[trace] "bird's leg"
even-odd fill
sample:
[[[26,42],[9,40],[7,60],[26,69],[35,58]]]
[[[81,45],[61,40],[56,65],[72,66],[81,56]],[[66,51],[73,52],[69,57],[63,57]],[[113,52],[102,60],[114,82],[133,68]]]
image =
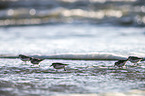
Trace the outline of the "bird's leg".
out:
[[[31,68],[33,65],[30,65]]]
[[[113,67],[116,69],[116,66]]]
[[[64,66],[64,71],[66,71],[65,67]]]
[[[138,65],[136,64],[138,63],[134,63],[134,66]]]
[[[126,65],[126,70],[128,68]]]

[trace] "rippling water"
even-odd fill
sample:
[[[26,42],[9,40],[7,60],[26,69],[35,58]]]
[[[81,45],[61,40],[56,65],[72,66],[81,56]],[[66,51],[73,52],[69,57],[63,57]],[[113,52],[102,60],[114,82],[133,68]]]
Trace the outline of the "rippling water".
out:
[[[134,66],[130,64],[128,64],[128,68],[119,69],[113,67],[114,63],[114,61],[78,61],[66,60],[68,61],[62,60],[46,60],[41,63],[41,67],[37,68],[38,67],[30,67],[30,65],[25,65],[18,59],[1,59],[0,76],[1,77],[0,82],[1,83],[0,90],[2,94],[9,95],[50,95],[65,94],[82,93],[86,94],[91,93],[97,93],[118,92],[124,93],[134,89],[143,90],[144,90],[144,80],[145,66],[143,62],[138,66]],[[49,66],[53,61],[58,62],[63,62],[71,64],[66,68],[67,70],[66,72],[62,70],[57,71],[50,67]]]
[[[145,0],[38,0],[2,0],[0,3],[0,96],[49,96],[47,95],[56,96],[72,96],[85,94],[85,96],[131,96],[129,95],[138,96],[145,96],[145,47],[145,9]],[[130,55],[142,57],[144,58],[137,66],[129,62],[122,68],[113,67],[117,59],[125,59]],[[31,63],[24,64],[21,60],[17,58],[19,54],[24,54],[30,56],[34,56],[46,59],[40,63],[40,67],[36,66],[31,66]],[[66,68],[67,71],[61,70],[56,70],[49,65],[54,62],[60,62],[70,64]],[[28,25],[26,26],[19,26],[21,25]]]
[[[35,95],[41,96],[65,94],[102,94],[118,92],[121,94],[131,95],[129,94],[137,94],[144,95],[145,85],[145,64],[143,60],[137,65],[132,64],[128,61],[126,67],[122,68],[114,68],[114,62],[116,61],[98,60],[89,61],[83,60],[66,60],[50,59],[46,59],[40,63],[40,67],[36,66],[31,66],[30,67],[31,63],[25,64],[24,65],[20,59],[16,59],[0,58],[0,94],[6,96],[10,95],[13,96],[17,95],[18,96],[28,95],[27,96]],[[0,27],[0,54],[3,55],[17,56],[19,54],[33,55],[46,56],[53,54],[59,55],[60,54],[69,54],[73,53],[77,57],[81,53],[89,53],[116,54],[117,56],[121,56],[128,57],[129,55],[133,55],[141,57],[145,56],[144,48],[145,42],[144,43],[145,32],[145,28],[141,27],[123,27],[106,25],[86,24],[78,23],[76,24],[54,24],[39,26],[27,26],[5,27]],[[57,71],[50,66],[52,62],[58,62],[67,63],[70,65],[65,69],[68,71],[59,70]],[[84,58],[92,58],[93,54],[91,55],[84,55]],[[102,59],[103,58],[108,55],[103,55]],[[134,92],[133,90],[139,90]]]

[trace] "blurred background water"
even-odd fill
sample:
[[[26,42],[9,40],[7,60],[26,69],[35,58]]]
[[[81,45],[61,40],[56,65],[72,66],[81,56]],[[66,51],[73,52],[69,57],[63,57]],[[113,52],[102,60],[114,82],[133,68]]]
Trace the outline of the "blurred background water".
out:
[[[121,57],[126,58],[131,55],[141,57],[145,57],[145,21],[145,0],[38,0],[0,0],[0,57],[7,56],[18,56],[19,54],[23,54],[31,56],[49,57],[51,55],[60,55],[59,59],[46,59],[40,63],[40,67],[30,67],[31,63],[23,64],[20,59],[0,58],[0,96],[33,96],[64,95],[71,95],[75,96],[75,94],[83,95],[83,94],[95,96],[114,96],[124,95],[131,96],[129,95],[144,96],[145,94],[145,64],[143,60],[137,65],[127,62],[127,68],[115,68],[114,65],[115,61],[109,61],[108,53],[113,59],[116,56],[121,59]],[[70,65],[65,69],[68,71],[59,70],[58,72],[50,66],[52,62],[68,63]],[[72,60],[73,59],[66,60],[62,59],[73,55],[79,59],[81,54],[84,54],[81,60]],[[105,60],[86,60],[88,59],[97,58],[108,58]],[[95,54],[104,54],[99,56]],[[60,54],[64,55],[62,58]]]
[[[145,1],[143,0],[52,0],[25,0],[1,0],[0,3],[0,24],[1,26],[10,25],[19,25],[38,24],[59,23],[70,23],[75,22],[99,24],[106,23],[104,24],[110,23],[116,25],[122,25],[127,26],[125,25],[136,26],[144,26],[145,24]]]

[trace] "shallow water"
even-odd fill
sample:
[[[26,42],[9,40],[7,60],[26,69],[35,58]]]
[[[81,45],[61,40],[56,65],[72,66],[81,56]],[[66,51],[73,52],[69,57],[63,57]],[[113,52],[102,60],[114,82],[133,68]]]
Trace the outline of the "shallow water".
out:
[[[117,92],[123,93],[128,92],[134,90],[145,91],[145,82],[144,84],[145,76],[145,64],[142,60],[139,65],[134,65],[127,61],[127,67],[121,68],[114,68],[114,61],[102,60],[95,60],[91,61],[87,60],[66,60],[46,59],[40,63],[40,67],[36,66],[31,66],[31,63],[25,64],[19,59],[0,58],[0,93],[5,96],[11,95],[12,96],[23,96],[25,95],[30,96],[34,95],[37,96],[41,96],[65,94],[101,94]],[[68,54],[72,53],[79,57],[78,53],[100,53],[106,54],[103,58],[108,54],[115,54],[121,57],[122,56],[127,57],[130,55],[135,55],[141,57],[145,56],[144,48],[145,42],[144,43],[145,32],[145,28],[141,27],[123,27],[106,25],[86,24],[79,23],[75,24],[55,24],[39,26],[28,26],[6,27],[0,27],[0,54],[5,55],[17,55],[22,54],[31,55],[48,56],[52,54]],[[68,71],[60,70],[57,71],[50,66],[52,62],[58,62],[67,63],[70,65],[65,69]],[[89,58],[93,58],[93,55],[89,57]],[[87,54],[84,58],[89,56]],[[141,92],[142,96],[145,94]]]
[[[128,62],[127,67],[129,68],[117,68],[113,67],[115,61],[83,61],[76,60],[78,61],[72,60],[45,60],[42,62],[40,67],[34,66],[30,67],[30,63],[24,64],[22,64],[22,61],[18,59],[1,59],[0,74],[0,84],[1,82],[0,90],[2,94],[9,95],[28,95],[26,96],[33,95],[51,95],[64,94],[85,93],[83,94],[93,93],[100,94],[98,93],[117,92],[128,92],[133,89],[144,90],[145,87],[144,82],[145,66],[144,62],[140,63],[140,65],[136,66],[133,65]],[[48,66],[53,62],[58,62],[69,63],[69,66],[65,68],[67,71],[60,70],[56,71],[56,70]]]

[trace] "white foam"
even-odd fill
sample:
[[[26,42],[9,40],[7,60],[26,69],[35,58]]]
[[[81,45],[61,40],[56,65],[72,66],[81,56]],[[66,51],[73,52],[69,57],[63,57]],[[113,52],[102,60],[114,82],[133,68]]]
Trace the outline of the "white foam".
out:
[[[40,56],[41,58],[54,59],[63,59],[78,60],[114,60],[127,59],[127,57],[119,55],[106,53],[68,53],[66,54],[57,54],[44,56]]]
[[[113,54],[109,53],[65,53],[63,54],[58,54],[44,55],[30,55],[28,56],[34,57],[48,59],[61,59],[76,60],[120,60],[127,59],[127,57],[120,55]],[[18,58],[18,55],[0,55],[0,58]]]

